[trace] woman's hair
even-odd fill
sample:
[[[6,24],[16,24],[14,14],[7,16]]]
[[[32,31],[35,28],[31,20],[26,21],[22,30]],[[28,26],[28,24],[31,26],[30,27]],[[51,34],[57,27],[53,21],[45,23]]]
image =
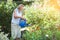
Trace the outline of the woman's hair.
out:
[[[21,3],[20,6],[19,4],[17,8],[24,7],[23,3],[22,5]]]

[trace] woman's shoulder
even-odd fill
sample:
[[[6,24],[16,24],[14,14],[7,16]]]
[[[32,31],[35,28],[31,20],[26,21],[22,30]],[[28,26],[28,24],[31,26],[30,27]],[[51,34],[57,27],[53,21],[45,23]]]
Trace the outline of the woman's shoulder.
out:
[[[17,7],[14,11],[18,11]]]
[[[15,8],[13,12],[18,12],[18,11],[17,7],[16,10]]]

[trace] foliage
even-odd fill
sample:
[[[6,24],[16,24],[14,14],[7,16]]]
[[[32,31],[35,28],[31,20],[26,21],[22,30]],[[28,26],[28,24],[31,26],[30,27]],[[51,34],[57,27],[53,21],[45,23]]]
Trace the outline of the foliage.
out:
[[[60,35],[60,34],[58,34],[59,32],[57,32],[57,28],[59,27],[56,24],[60,24],[59,22],[60,22],[59,20],[60,20],[59,16],[60,17],[60,12],[51,7],[37,8],[33,6],[28,7],[27,5],[25,10],[25,16],[27,20],[27,23],[32,24],[32,25],[38,25],[38,27],[40,27],[40,30],[37,31],[36,29],[35,31],[32,32],[27,32],[23,36],[25,38],[25,40],[57,40],[58,39],[58,35]],[[45,35],[47,34],[47,36],[49,35],[49,37],[46,38]],[[32,27],[34,27],[34,26],[31,26],[31,29],[32,29]],[[35,26],[35,29],[37,26]],[[55,35],[55,34],[57,34]],[[57,35],[57,36],[56,35]]]
[[[2,2],[0,5],[0,25],[4,26],[2,25],[7,26],[8,26],[10,22],[13,9],[15,8],[16,4],[9,4]],[[4,19],[4,20],[3,21],[3,19]]]
[[[11,4],[13,3],[9,3],[9,4],[5,2],[1,2],[0,5],[0,25],[2,26],[1,31],[4,31],[4,33],[9,33],[9,38],[10,36],[10,30],[11,28],[10,29],[11,25],[11,20],[13,11],[15,8],[17,4],[15,3]]]
[[[0,34],[0,40],[10,40],[7,38],[8,34],[4,34],[2,31]]]
[[[23,38],[25,38],[25,40],[53,40],[53,34],[51,30],[44,30],[43,34],[44,32],[44,35],[42,35],[42,31],[40,30],[36,30],[33,32],[26,31],[24,35],[23,34]],[[56,31],[55,34],[54,38],[55,36],[55,40],[60,40],[59,35],[60,37],[60,31]],[[43,36],[43,37],[42,38],[42,36]]]
[[[5,32],[0,32],[0,40],[9,40],[7,36],[8,36],[8,34],[4,34],[4,33]],[[1,28],[1,25],[0,27]],[[1,29],[0,30],[1,31]]]
[[[10,26],[11,18],[13,12],[12,12],[16,6],[16,4],[15,3],[11,4],[12,3],[8,4],[4,2],[1,2],[0,5],[0,25],[3,27],[4,26],[8,28],[7,30],[11,27],[8,26]],[[5,31],[7,32],[9,31]]]
[[[28,22],[28,23],[32,24],[36,24],[40,26],[43,26],[48,27],[53,25],[54,27],[55,22],[56,24],[58,20],[59,22],[58,18],[59,20],[60,18],[59,19],[60,16],[56,16],[59,15],[59,12],[55,11],[56,10],[48,9],[47,7],[47,10],[41,9],[41,10],[36,8],[35,9],[33,5],[32,7],[27,7],[25,11],[25,16]],[[49,10],[50,10],[50,11],[49,12]]]

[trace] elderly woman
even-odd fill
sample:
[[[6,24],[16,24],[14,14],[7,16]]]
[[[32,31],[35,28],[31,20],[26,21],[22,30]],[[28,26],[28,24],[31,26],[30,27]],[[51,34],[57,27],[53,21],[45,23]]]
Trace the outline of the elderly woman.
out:
[[[16,40],[20,40],[21,36],[21,30],[20,32],[21,27],[19,27],[19,23],[20,19],[26,20],[25,19],[23,16],[23,13],[22,12],[24,8],[24,5],[22,4],[20,4],[14,11],[12,15],[11,26],[11,34],[12,38]]]

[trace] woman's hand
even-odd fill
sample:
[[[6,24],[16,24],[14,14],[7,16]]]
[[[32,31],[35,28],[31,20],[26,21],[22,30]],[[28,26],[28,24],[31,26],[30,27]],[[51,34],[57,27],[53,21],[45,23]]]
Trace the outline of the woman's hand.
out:
[[[23,17],[20,19],[25,20],[27,19]]]

